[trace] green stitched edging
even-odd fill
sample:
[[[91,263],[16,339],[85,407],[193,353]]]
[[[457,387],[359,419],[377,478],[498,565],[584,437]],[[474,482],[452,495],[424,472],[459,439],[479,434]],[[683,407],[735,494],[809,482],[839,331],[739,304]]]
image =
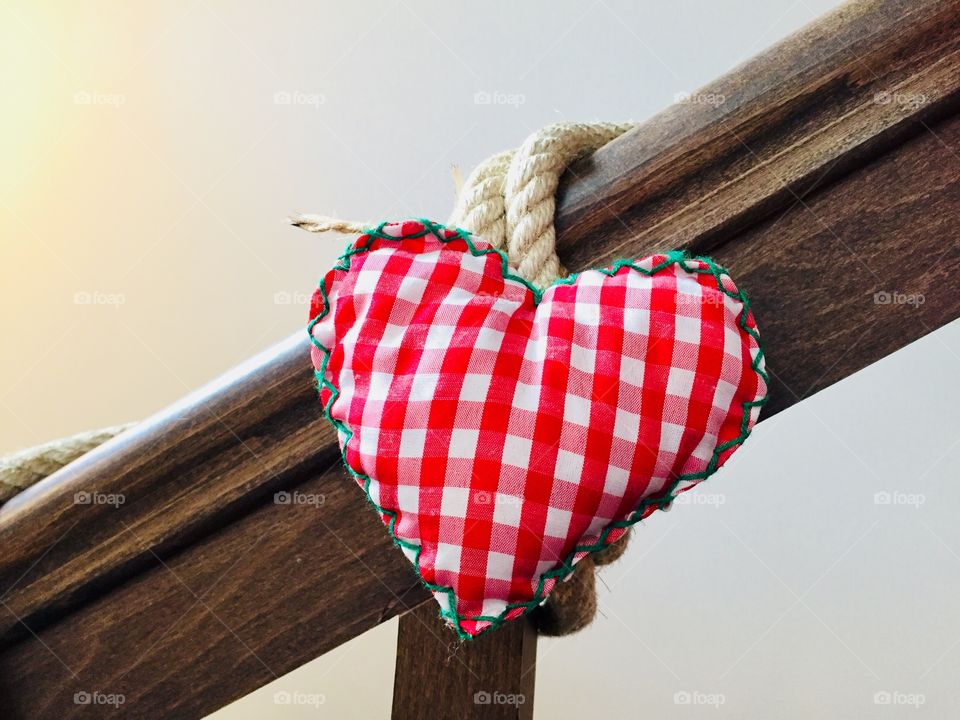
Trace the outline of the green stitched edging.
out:
[[[441,609],[440,615],[451,621],[459,639],[473,639],[504,624],[506,614],[520,607],[525,614],[542,603],[545,598],[543,590],[546,581],[555,578],[560,582],[574,571],[573,559],[581,552],[594,553],[606,547],[606,539],[612,530],[632,526],[640,521],[645,510],[654,505],[663,510],[675,499],[674,493],[680,483],[690,480],[704,480],[717,470],[720,454],[743,443],[750,434],[749,421],[751,408],[765,405],[769,397],[768,393],[758,400],[743,402],[740,436],[716,446],[705,471],[677,476],[664,496],[644,498],[626,519],[612,522],[603,528],[596,543],[589,545],[576,545],[561,564],[541,575],[533,598],[529,601],[509,604],[500,615],[461,617],[456,613],[456,598],[453,588],[434,584],[425,579],[420,570],[419,558],[422,547],[396,536],[395,529],[398,513],[380,506],[371,498],[369,489],[371,478],[353,468],[346,459],[346,448],[353,436],[352,428],[332,417],[330,409],[340,394],[339,388],[324,378],[331,351],[315,340],[312,329],[330,310],[325,274],[319,284],[324,307],[308,324],[307,331],[311,341],[323,354],[320,370],[314,371],[319,390],[326,387],[332,394],[324,409],[326,416],[336,430],[347,435],[341,451],[347,471],[363,483],[364,495],[380,514],[389,517],[388,529],[393,542],[399,547],[413,552],[415,569],[421,581],[433,593],[447,593],[449,610]],[[598,270],[611,277],[625,267],[644,275],[651,276],[675,264],[690,274],[712,274],[720,292],[739,301],[742,307],[738,323],[741,329],[757,342],[758,351],[750,366],[764,381],[765,387],[769,385],[768,375],[761,366],[764,354],[757,329],[748,327],[749,301],[741,289],[734,293],[724,288],[720,277],[728,272],[707,257],[691,257],[683,251],[670,251],[662,262],[647,271],[626,259],[617,260],[611,267]],[[463,240],[473,256],[496,254],[500,256],[502,277],[521,283],[533,294],[535,307],[540,304],[544,291],[511,272],[506,255],[495,248],[478,248],[473,244],[470,232],[459,228],[449,238],[443,237],[444,226],[426,219],[417,218],[424,228],[419,232],[396,236],[386,235],[382,229],[391,222],[385,221],[363,233],[370,237],[363,246],[353,247],[351,241],[332,269],[350,272],[352,256],[368,251],[375,239],[394,241],[419,238],[433,233],[442,243]],[[490,626],[475,635],[468,634],[460,625],[463,620],[491,622]],[[708,268],[689,268],[682,262],[688,259],[704,262]],[[575,273],[550,285],[573,284],[580,273]]]

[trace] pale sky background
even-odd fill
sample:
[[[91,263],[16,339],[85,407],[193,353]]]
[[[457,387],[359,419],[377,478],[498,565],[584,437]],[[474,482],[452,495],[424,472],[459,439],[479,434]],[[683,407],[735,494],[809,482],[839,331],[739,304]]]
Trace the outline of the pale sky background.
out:
[[[0,360],[0,452],[150,414],[262,348],[304,327],[308,294],[344,244],[287,228],[282,219],[292,211],[323,212],[365,220],[423,215],[445,220],[452,205],[451,165],[467,171],[490,153],[518,145],[535,128],[560,120],[642,120],[830,9],[832,0],[625,0],[458,3],[417,1],[242,4],[216,0],[129,3],[12,1],[0,6],[0,158],[0,310],[6,342]],[[749,443],[698,493],[702,500],[657,514],[637,530],[624,560],[602,572],[599,618],[589,629],[570,638],[540,640],[535,717],[886,717],[941,718],[958,714],[960,658],[960,527],[956,521],[958,502],[960,325],[954,324],[759,426]],[[387,718],[391,702],[396,627],[394,619],[217,713],[215,718]],[[323,697],[319,707],[274,704],[278,690]],[[504,103],[477,104],[476,93],[492,93]]]

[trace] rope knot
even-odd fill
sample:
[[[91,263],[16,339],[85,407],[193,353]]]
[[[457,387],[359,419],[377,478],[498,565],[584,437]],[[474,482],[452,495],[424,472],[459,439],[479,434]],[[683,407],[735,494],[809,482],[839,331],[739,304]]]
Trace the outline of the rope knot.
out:
[[[554,226],[555,198],[560,176],[570,163],[593,152],[633,127],[630,123],[557,123],[536,131],[517,149],[498,153],[477,166],[468,177],[460,193],[449,224],[465,228],[506,253],[510,262],[521,276],[540,287],[544,287],[566,274],[556,254],[556,236]]]
[[[508,259],[519,275],[541,288],[567,274],[556,254],[556,235],[554,227],[555,197],[561,175],[570,163],[593,152],[633,127],[631,123],[576,123],[568,122],[551,125],[532,133],[518,149],[499,152],[478,165],[468,177],[460,191],[454,210],[447,224],[466,229],[507,254]],[[370,224],[347,221],[321,215],[298,215],[289,222],[311,232],[336,232],[346,234],[362,234]]]

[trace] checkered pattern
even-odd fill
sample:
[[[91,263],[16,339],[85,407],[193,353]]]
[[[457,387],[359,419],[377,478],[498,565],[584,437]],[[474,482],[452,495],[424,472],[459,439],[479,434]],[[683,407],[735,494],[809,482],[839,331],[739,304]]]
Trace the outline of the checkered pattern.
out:
[[[322,402],[338,431],[344,459],[439,602],[444,615],[463,636],[473,636],[537,605],[583,556],[618,539],[628,525],[653,512],[715,470],[740,444],[756,419],[767,387],[754,322],[731,278],[705,260],[659,255],[608,271],[588,271],[540,293],[509,272],[502,257],[478,239],[414,221],[385,225],[353,243],[339,265],[326,275],[313,300],[311,331]]]

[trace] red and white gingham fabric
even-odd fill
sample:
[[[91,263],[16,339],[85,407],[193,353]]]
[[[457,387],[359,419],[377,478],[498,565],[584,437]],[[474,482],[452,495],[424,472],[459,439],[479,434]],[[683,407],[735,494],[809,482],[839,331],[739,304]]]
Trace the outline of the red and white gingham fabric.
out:
[[[707,260],[658,255],[608,271],[590,270],[539,293],[508,271],[503,257],[476,238],[417,221],[384,225],[354,242],[314,295],[310,328],[322,401],[337,429],[345,461],[440,604],[443,616],[464,636],[474,636],[539,604],[581,557],[618,539],[626,528],[718,468],[746,437],[767,391],[754,320],[731,279]]]

